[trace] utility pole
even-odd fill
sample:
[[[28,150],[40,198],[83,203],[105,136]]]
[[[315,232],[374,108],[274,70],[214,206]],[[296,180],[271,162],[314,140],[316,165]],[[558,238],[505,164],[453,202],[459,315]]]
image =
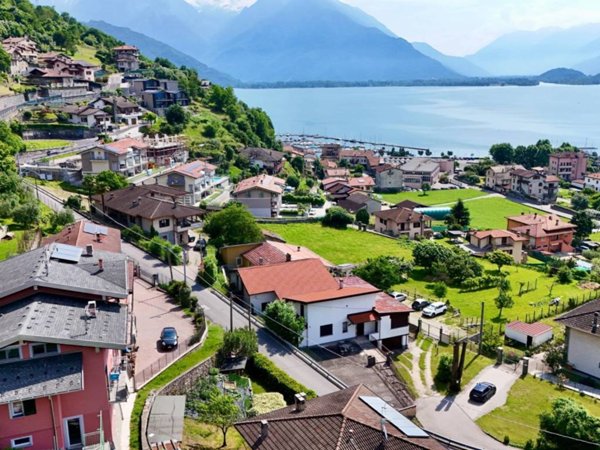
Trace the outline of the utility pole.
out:
[[[251,312],[252,308],[251,301],[252,300],[248,299],[248,329],[250,330],[252,329],[251,324]]]
[[[484,315],[485,303],[481,301],[481,306],[480,329],[479,338],[478,355],[482,354],[483,337],[483,333]]]
[[[233,331],[233,296],[230,292],[229,297],[230,315],[230,331]]]
[[[183,262],[184,283],[187,287],[187,273],[186,269],[187,265],[187,252],[184,246],[182,246]]]

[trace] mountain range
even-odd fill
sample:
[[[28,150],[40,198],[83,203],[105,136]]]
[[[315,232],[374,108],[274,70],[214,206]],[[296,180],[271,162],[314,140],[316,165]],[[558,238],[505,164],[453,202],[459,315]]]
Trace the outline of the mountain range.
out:
[[[359,9],[336,0],[259,0],[238,12],[213,6],[195,6],[184,0],[161,0],[158,8],[156,0],[130,0],[124,9],[120,0],[34,0],[38,4],[49,4],[139,47],[146,55],[155,56],[168,52],[170,59],[197,68],[202,76],[223,84],[292,82],[343,82],[433,80],[459,81],[465,77],[534,76],[556,68],[571,68],[592,76],[600,72],[600,24],[585,25],[566,29],[556,28],[517,32],[504,35],[472,55],[465,57],[447,56],[424,42],[410,43],[396,35],[378,20]]]

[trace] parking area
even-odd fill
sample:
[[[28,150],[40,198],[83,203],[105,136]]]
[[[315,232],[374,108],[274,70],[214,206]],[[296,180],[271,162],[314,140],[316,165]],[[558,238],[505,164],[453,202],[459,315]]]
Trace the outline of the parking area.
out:
[[[160,359],[164,353],[159,345],[159,337],[162,329],[169,326],[176,327],[180,343],[187,343],[194,332],[194,327],[190,318],[186,317],[181,307],[172,302],[166,294],[140,279],[136,279],[134,287],[134,312],[136,320],[138,353],[136,359],[136,374]]]

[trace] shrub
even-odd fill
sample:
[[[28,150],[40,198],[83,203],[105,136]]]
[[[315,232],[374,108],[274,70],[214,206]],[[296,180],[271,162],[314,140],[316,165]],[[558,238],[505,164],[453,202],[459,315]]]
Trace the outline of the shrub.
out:
[[[440,359],[435,377],[435,380],[440,383],[446,383],[450,382],[451,378],[452,368],[452,364],[453,358],[449,355],[445,354],[440,357]]]
[[[254,395],[252,401],[252,408],[248,410],[248,415],[251,417],[258,415],[267,413],[285,407],[286,405],[285,399],[284,399],[282,394],[277,392],[266,393],[258,394]]]
[[[261,383],[267,390],[281,393],[287,404],[293,404],[295,394],[302,392],[306,393],[306,398],[311,399],[317,396],[316,392],[306,387],[295,380],[286,373],[280,369],[266,356],[256,353],[249,360],[246,369],[248,373],[252,378],[259,379]]]
[[[72,209],[79,210],[81,209],[81,196],[79,195],[72,195],[70,196],[69,196],[65,203],[65,206]]]
[[[315,195],[311,194],[303,195],[289,193],[284,195],[282,199],[284,203],[301,204],[310,204],[314,207],[319,207],[323,206],[325,202],[325,198],[319,195]]]
[[[346,229],[347,225],[352,224],[354,220],[353,216],[348,213],[347,211],[340,207],[335,206],[328,209],[325,216],[322,221],[322,225],[334,228],[341,229]]]
[[[558,270],[557,275],[557,276],[559,283],[563,284],[567,284],[571,282],[573,278],[572,270],[567,267],[568,266],[563,266]]]
[[[507,446],[510,444],[510,439],[508,435],[505,435],[503,439],[503,444]]]

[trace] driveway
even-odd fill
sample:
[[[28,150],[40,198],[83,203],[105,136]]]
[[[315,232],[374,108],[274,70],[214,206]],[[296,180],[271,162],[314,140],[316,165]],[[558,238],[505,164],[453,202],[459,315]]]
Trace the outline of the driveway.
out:
[[[161,330],[167,326],[174,326],[178,333],[180,342],[187,342],[194,332],[194,327],[190,318],[185,316],[182,309],[170,300],[166,294],[152,287],[141,279],[136,279],[134,286],[134,312],[136,320],[138,350],[136,364],[136,373],[139,373],[162,357],[164,353],[157,345]]]

